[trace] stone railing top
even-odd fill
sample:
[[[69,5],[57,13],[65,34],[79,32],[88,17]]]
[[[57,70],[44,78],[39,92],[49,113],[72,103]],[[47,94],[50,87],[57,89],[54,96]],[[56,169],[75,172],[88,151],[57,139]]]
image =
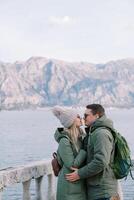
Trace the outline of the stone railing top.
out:
[[[51,164],[51,160],[40,160],[42,161],[31,162],[31,163],[16,167],[13,168],[11,167],[5,169],[1,169],[0,172],[0,190],[5,187],[17,183],[25,182],[33,178],[37,178],[42,176],[51,174],[53,173]]]

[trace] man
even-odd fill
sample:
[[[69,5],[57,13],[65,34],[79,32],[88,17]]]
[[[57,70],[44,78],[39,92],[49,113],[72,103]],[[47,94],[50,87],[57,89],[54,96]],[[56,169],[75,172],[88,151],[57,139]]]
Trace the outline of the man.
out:
[[[91,105],[87,105],[86,110],[84,116],[85,120],[85,124],[89,127],[89,135],[87,145],[87,164],[83,167],[77,170],[76,170],[72,173],[66,175],[67,180],[72,182],[76,181],[80,179],[87,179],[87,184],[88,200],[105,200],[118,199],[117,188],[117,180],[114,175],[113,171],[111,167],[111,164],[113,160],[114,141],[113,137],[109,129],[113,128],[113,124],[111,120],[110,120],[106,117],[104,108],[99,104],[89,104]]]

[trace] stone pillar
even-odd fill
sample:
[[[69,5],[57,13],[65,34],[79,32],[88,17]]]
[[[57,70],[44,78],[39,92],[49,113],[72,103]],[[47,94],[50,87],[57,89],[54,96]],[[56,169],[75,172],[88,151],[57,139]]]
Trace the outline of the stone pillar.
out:
[[[55,185],[54,178],[55,178],[53,174],[49,174],[51,175],[48,175],[48,188],[47,199],[50,200],[55,200],[56,199],[55,194]]]
[[[23,182],[23,200],[31,200],[30,190],[30,186],[31,180],[27,180],[29,181]]]
[[[43,199],[42,196],[42,192],[41,188],[43,177],[43,176],[40,177],[35,179],[36,187],[36,200],[42,200]]]

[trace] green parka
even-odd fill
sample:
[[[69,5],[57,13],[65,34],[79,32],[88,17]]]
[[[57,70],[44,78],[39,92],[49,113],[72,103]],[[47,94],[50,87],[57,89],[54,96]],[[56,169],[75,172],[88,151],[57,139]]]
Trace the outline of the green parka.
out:
[[[100,126],[106,126],[110,128],[113,128],[113,124],[111,120],[109,120],[105,115],[100,118],[96,120],[90,128],[90,131],[87,146],[87,165],[86,165],[77,171],[81,179],[87,179],[88,200],[94,200],[102,198],[108,198],[112,196],[117,194],[117,181],[115,177],[112,169],[110,165],[112,163],[113,159],[114,140],[112,135],[110,131],[109,130],[105,128],[101,128]]]
[[[73,166],[78,168],[83,166],[82,165],[86,159],[86,151],[85,151],[82,149],[79,150],[79,152],[77,152],[69,137],[67,132],[66,131],[59,128],[60,129],[57,129],[54,136],[55,136],[55,139],[59,144],[57,152],[58,160],[60,164],[62,167],[58,176],[57,189],[57,195],[56,200],[86,200],[86,184],[85,180],[79,180],[73,183],[70,182],[65,179],[65,175],[72,172],[72,171],[70,168]],[[80,137],[79,143],[80,141],[80,145],[82,145],[82,140]]]

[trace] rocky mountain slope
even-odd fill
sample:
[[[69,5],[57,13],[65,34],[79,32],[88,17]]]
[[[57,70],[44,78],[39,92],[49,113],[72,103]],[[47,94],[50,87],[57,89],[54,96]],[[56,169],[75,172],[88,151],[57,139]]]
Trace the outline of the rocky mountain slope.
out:
[[[82,106],[89,103],[100,103],[106,106],[123,107],[134,107],[134,59],[126,59],[114,61],[109,62],[105,64],[93,64],[84,62],[76,63],[71,63],[53,59],[49,59],[42,57],[32,57],[25,62],[5,63],[0,62],[0,109],[20,109],[50,106],[56,105],[56,104],[69,106],[74,105]]]

